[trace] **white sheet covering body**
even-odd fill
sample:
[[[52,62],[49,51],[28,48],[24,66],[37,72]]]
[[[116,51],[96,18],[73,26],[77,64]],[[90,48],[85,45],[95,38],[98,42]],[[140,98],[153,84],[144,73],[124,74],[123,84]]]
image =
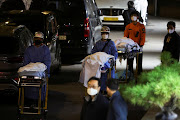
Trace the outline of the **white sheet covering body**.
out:
[[[80,77],[79,82],[83,83],[86,88],[87,86],[87,82],[89,79],[90,78],[93,76],[100,78],[101,76],[101,68],[105,66],[103,65],[111,58],[115,59],[113,58],[115,57],[104,52],[97,52],[91,55],[89,55],[82,60],[82,70],[80,74]]]
[[[47,68],[45,64],[38,62],[34,63],[30,63],[25,66],[19,68],[18,72],[19,74],[19,76],[32,76],[44,78],[46,77],[45,71]],[[25,96],[26,98],[31,99],[38,100],[39,96],[39,88],[37,87],[28,86],[24,88]],[[42,87],[41,93],[42,97],[41,95],[41,100],[43,101],[45,100],[46,92],[46,85],[45,83]],[[47,79],[43,79],[41,80],[45,80]]]
[[[139,45],[131,39],[126,37],[122,37],[122,38],[115,40],[115,43],[117,50],[124,50],[124,52],[132,52],[130,51],[135,50],[139,51],[140,49]],[[128,51],[125,51],[126,50]]]
[[[27,65],[19,68],[18,72],[19,74],[19,76],[24,76],[22,75],[27,76],[34,76],[41,77],[45,77],[45,71],[47,68],[45,64],[38,62],[36,63],[30,63]]]

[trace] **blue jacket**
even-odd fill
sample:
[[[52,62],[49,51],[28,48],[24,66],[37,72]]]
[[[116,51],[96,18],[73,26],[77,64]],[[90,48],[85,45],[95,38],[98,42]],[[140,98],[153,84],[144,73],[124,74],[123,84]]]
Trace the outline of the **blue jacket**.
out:
[[[47,67],[48,73],[50,76],[50,72],[51,58],[49,48],[47,46],[43,45],[39,47],[37,47],[33,45],[29,47],[28,47],[25,52],[24,55],[24,63],[22,64],[26,65],[30,63],[30,62],[34,63],[39,62],[44,63]]]
[[[114,42],[113,42],[111,39],[105,48],[103,52],[107,52],[106,53],[114,56],[116,60],[117,56],[118,58],[118,53]],[[96,53],[97,52],[102,52],[102,50],[105,45],[108,41],[104,41],[100,40],[97,42],[96,43],[93,49],[92,50],[92,54]]]
[[[97,41],[95,45],[92,50],[92,54],[97,53],[95,52],[104,52],[110,55],[113,55],[115,58],[116,60],[118,56],[118,54],[115,44],[112,40],[109,39],[109,43],[108,41],[103,41],[101,40]],[[107,79],[107,74],[109,73],[102,73],[101,76],[101,90],[106,91],[106,85],[105,83]],[[115,70],[114,68],[111,72],[111,77],[114,78],[115,78]],[[106,63],[105,66],[104,70],[105,69],[109,68],[108,65],[108,63]],[[107,42],[108,42],[108,43],[105,48],[104,47]],[[103,47],[105,49],[102,51]]]
[[[124,100],[121,96],[119,92],[120,91],[116,91],[112,96],[110,99],[110,102],[107,116],[107,120],[127,120],[128,111],[127,106],[127,105]]]

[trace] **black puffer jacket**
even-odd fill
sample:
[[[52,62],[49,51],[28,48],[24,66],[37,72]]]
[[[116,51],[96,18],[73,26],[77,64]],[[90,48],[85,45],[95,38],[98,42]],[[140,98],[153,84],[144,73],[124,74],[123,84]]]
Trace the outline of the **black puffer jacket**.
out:
[[[180,37],[175,31],[171,34],[168,33],[165,37],[164,40],[164,44],[162,52],[165,51],[167,51],[171,53],[172,57],[173,58],[177,60],[178,62],[179,60],[180,46]]]
[[[106,120],[107,113],[108,109],[109,102],[108,99],[101,94],[99,93],[96,97],[94,101],[91,100],[90,97],[91,96],[85,97],[83,107],[82,105],[81,115],[81,119],[79,120]]]

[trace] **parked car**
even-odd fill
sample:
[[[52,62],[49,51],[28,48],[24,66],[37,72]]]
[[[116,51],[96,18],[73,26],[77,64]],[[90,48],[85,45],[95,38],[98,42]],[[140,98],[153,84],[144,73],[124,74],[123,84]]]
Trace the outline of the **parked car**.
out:
[[[91,54],[92,47],[93,47],[95,42],[101,39],[101,34],[100,32],[102,25],[99,17],[98,10],[95,0],[48,0],[48,8],[57,12],[60,19],[58,21],[60,26],[59,27],[59,42],[61,46],[61,52],[62,60],[67,62],[68,58],[71,59],[82,58],[89,54]]]
[[[103,25],[112,26],[124,26],[124,19],[122,15],[124,10],[124,9],[109,7],[111,8],[99,8],[101,12],[101,14],[100,18],[102,22]]]
[[[60,44],[57,44],[58,32],[58,27],[55,14],[51,11],[30,10],[12,10],[10,11],[4,11],[0,14],[0,18],[6,20],[8,23],[8,25],[12,25],[12,24],[16,25],[20,25],[22,24],[26,26],[33,34],[37,31],[39,31],[43,32],[45,36],[44,39],[44,43],[49,47],[51,54],[51,62],[52,60],[51,68],[51,72],[53,72],[60,69],[61,67],[61,55],[60,57],[61,51]]]
[[[33,41],[33,35],[29,29],[22,25],[19,26],[15,25],[7,25],[7,22],[2,22],[1,20],[0,27],[0,43],[1,41],[0,48],[0,90],[10,89],[14,89],[15,87],[10,83],[12,83],[12,79],[16,80],[18,75],[17,76],[17,71],[23,64],[23,56],[25,49],[31,45],[32,45]]]

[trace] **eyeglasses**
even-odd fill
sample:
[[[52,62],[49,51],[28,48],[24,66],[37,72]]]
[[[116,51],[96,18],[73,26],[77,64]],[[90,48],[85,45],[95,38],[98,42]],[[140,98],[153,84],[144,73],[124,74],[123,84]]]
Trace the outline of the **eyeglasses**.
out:
[[[93,88],[94,89],[98,88],[98,86],[92,85],[88,85],[88,88]]]

